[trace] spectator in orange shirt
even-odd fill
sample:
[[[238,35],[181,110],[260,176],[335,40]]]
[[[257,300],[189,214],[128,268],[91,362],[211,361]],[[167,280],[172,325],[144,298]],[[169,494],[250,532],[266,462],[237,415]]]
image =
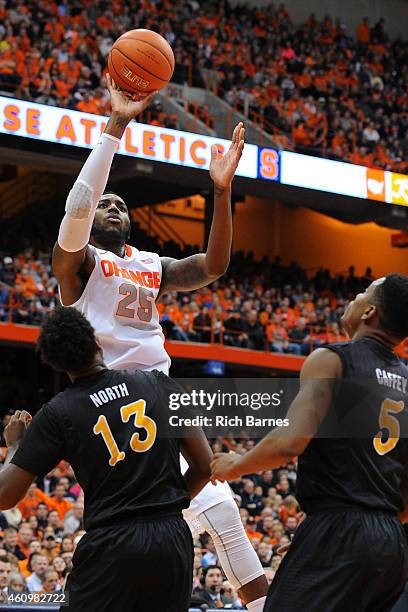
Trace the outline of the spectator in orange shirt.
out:
[[[37,292],[37,286],[29,270],[28,266],[23,266],[21,272],[16,275],[16,285],[19,289],[25,298],[29,298],[34,296]]]
[[[31,514],[35,513],[37,509],[40,502],[44,502],[48,507],[50,498],[33,483],[29,488],[25,497],[17,505],[23,517],[23,519],[27,519]]]
[[[357,30],[357,38],[358,42],[364,45],[368,45],[370,42],[371,36],[371,32],[370,28],[368,24],[368,17],[365,17],[362,22],[358,25]]]
[[[63,484],[57,484],[55,488],[54,493],[49,499],[48,504],[50,508],[57,510],[60,519],[63,520],[66,514],[73,506],[71,502],[64,498],[65,494],[65,488]]]
[[[296,145],[307,146],[311,144],[310,137],[305,125],[304,121],[299,120],[295,125],[292,134],[293,139]]]
[[[256,541],[260,542],[263,538],[264,537],[262,533],[258,531],[257,530],[257,522],[255,517],[251,516],[249,516],[246,522],[245,530],[248,537],[252,543]]]
[[[26,579],[32,573],[31,560],[33,555],[37,554],[41,554],[41,543],[39,539],[35,539],[30,542],[28,551],[28,555],[26,559],[21,560],[18,564],[19,570],[23,575]]]
[[[30,544],[34,536],[33,531],[30,526],[27,522],[22,522],[19,529],[17,542],[21,551],[22,551],[27,559],[30,553],[29,550]]]
[[[81,100],[76,104],[76,108],[81,111],[87,113],[96,114],[100,114],[100,109],[94,98],[90,94],[89,92],[84,92],[82,100]]]
[[[284,535],[284,529],[282,524],[280,523],[276,523],[272,528],[271,533],[270,544],[273,545],[279,544],[283,535]]]
[[[280,519],[284,526],[286,526],[286,523],[289,517],[295,517],[298,522],[303,515],[303,514],[300,508],[299,504],[294,496],[288,495],[283,501],[279,511],[279,515]]]
[[[326,342],[330,344],[333,343],[339,342],[343,342],[347,340],[347,336],[346,336],[340,332],[340,328],[338,324],[339,323],[333,322],[330,326],[330,330],[327,334],[326,338]]]

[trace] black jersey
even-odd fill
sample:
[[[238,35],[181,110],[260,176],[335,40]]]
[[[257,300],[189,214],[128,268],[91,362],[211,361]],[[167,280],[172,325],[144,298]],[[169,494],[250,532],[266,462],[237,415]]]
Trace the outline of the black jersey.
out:
[[[43,476],[53,469],[61,459],[70,463],[85,494],[84,524],[87,529],[137,517],[151,517],[179,512],[190,503],[184,478],[180,472],[179,440],[172,438],[168,417],[168,400],[170,392],[180,393],[180,387],[161,372],[119,371],[105,369],[97,374],[76,380],[72,386],[56,396],[36,414],[12,460],[14,464],[36,475]]]
[[[306,512],[325,508],[351,505],[365,508],[399,512],[404,506],[401,490],[403,481],[407,479],[408,459],[408,442],[407,438],[408,424],[408,369],[389,348],[374,339],[365,338],[352,342],[335,344],[326,347],[340,355],[343,367],[343,377],[333,395],[332,404],[317,434],[299,458],[297,497]],[[330,421],[340,424],[337,434],[333,427],[328,437],[327,426]],[[347,433],[342,434],[341,424],[348,421]]]

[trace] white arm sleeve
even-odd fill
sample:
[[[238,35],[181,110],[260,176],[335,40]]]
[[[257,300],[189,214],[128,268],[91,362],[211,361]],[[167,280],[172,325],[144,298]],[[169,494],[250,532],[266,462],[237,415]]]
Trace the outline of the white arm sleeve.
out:
[[[103,132],[98,143],[93,150],[86,161],[75,183],[68,196],[65,209],[66,213],[62,221],[59,232],[58,243],[62,249],[68,252],[76,252],[82,249],[88,244],[92,225],[97,205],[102,195],[107,183],[114,155],[121,140]]]

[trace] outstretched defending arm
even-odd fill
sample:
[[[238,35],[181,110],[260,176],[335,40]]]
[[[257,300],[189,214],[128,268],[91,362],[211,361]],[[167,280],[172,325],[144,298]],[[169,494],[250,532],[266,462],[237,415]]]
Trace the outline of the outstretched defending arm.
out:
[[[28,412],[24,411],[16,411],[5,428],[4,435],[8,450],[4,466],[0,473],[0,509],[5,510],[14,507],[25,495],[29,487],[35,478],[34,474],[22,469],[16,465],[9,463],[18,449],[21,441],[32,419],[31,415]]]
[[[212,464],[212,482],[236,479],[241,475],[276,468],[287,463],[291,458],[302,454],[315,434],[326,415],[332,400],[333,382],[342,377],[342,365],[338,355],[326,348],[321,348],[313,352],[306,360],[302,368],[300,379],[300,390],[291,405],[287,414],[289,425],[285,430],[275,429],[259,442],[254,448],[244,455],[218,453],[214,457]]]
[[[232,237],[231,188],[232,181],[244,148],[245,131],[242,123],[239,123],[234,130],[231,146],[227,153],[219,159],[216,144],[211,149],[210,175],[214,183],[214,212],[208,245],[206,253],[200,253],[181,260],[165,257],[161,257],[162,267],[162,278],[159,296],[169,291],[176,290],[193,290],[206,286],[226,272],[229,263]]]
[[[54,247],[52,260],[53,270],[59,283],[63,304],[68,305],[74,303],[81,295],[83,288],[83,283],[87,281],[94,267],[94,260],[88,246],[92,226],[96,209],[107,183],[113,158],[126,127],[131,120],[143,111],[153,98],[154,93],[139,101],[134,101],[119,89],[108,74],[107,79],[111,97],[112,113],[107,126],[98,143],[89,156],[67,198],[65,214],[60,227],[58,240]]]

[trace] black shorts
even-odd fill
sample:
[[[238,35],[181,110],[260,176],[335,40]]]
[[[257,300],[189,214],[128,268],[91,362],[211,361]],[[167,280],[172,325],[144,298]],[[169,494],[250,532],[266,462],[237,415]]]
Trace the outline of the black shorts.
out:
[[[388,513],[366,511],[362,509],[344,509],[333,511],[324,511],[310,515],[299,525],[292,543],[277,572],[269,589],[264,612],[374,612],[385,612],[391,610],[403,590],[408,574],[408,554],[406,538],[401,524],[397,517]]]
[[[62,612],[68,610],[72,612],[184,612],[188,610],[192,587],[193,563],[193,543],[190,529],[181,516],[155,518],[151,520],[133,520],[120,525],[89,530],[79,543],[73,558],[73,569],[68,577],[65,591],[69,593],[69,606],[60,608]]]

